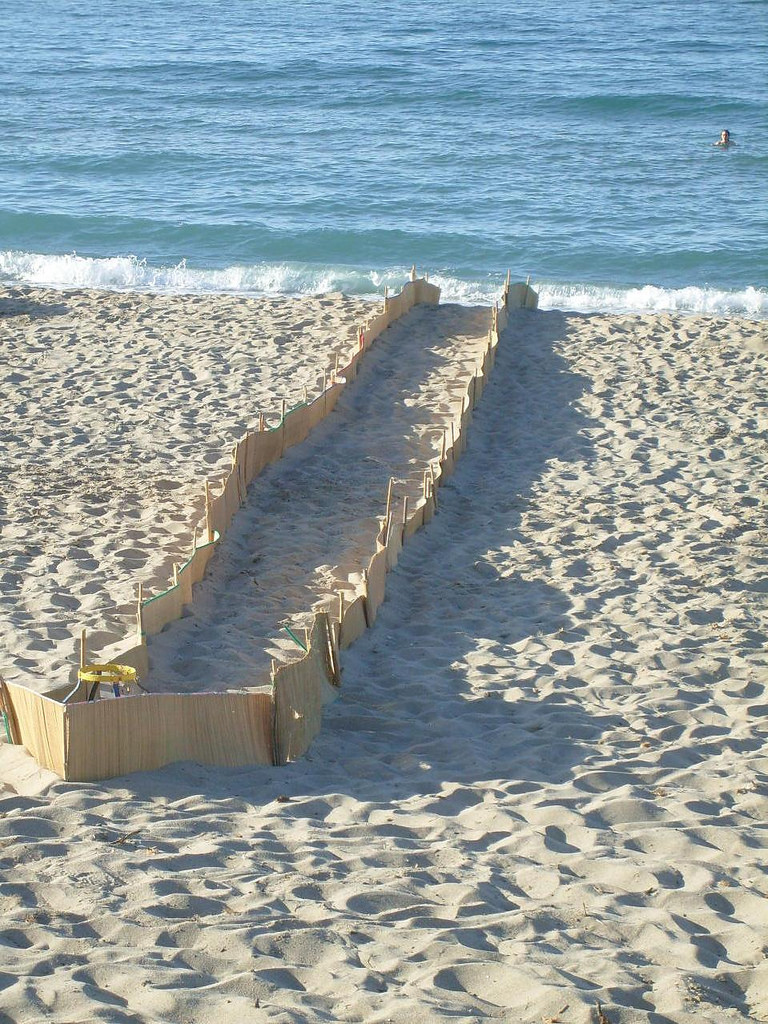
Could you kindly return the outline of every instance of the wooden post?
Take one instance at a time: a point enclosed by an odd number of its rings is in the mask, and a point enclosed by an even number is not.
[[[370,628],[372,624],[369,611],[368,602],[368,595],[369,591],[368,586],[368,570],[364,569],[362,574],[363,578],[363,586],[364,590],[363,599],[363,606],[364,616],[367,628]]]
[[[335,359],[333,375],[333,383],[337,383],[339,364],[339,355],[337,351],[335,354]]]
[[[417,272],[415,264],[413,264],[411,269],[410,278],[411,282],[416,281],[417,277]]]
[[[394,478],[390,476],[388,485],[386,505],[386,516],[389,517],[391,512],[392,500],[393,496],[394,484]]]
[[[322,620],[325,628],[329,665],[331,676],[331,683],[337,687],[341,685],[341,674],[339,658],[336,643],[336,638],[335,627],[328,613],[324,613]]]
[[[259,412],[259,426],[258,428],[260,432],[266,431],[266,421],[263,412]]]
[[[387,516],[385,520],[384,531],[384,548],[388,547],[388,543],[391,531],[393,519],[393,515],[391,511],[388,511]]]
[[[140,643],[143,639],[144,634],[143,621],[143,610],[142,606],[143,602],[143,583],[138,583],[137,610],[137,628],[138,636]]]
[[[174,563],[173,568],[173,587],[179,587],[179,565],[176,563]]]
[[[17,719],[7,686],[1,675],[0,678],[0,705],[5,713],[12,742],[15,745],[21,745],[21,734]]]
[[[438,504],[436,483],[434,470],[432,465],[430,461],[429,468],[430,481],[431,487],[431,491],[433,498],[435,509],[437,511]]]
[[[443,430],[441,438],[441,450],[440,461],[441,465],[445,461],[446,453],[446,432]]]
[[[87,632],[85,628],[81,629],[80,648],[80,669],[84,669],[87,663]]]
[[[404,544],[405,540],[405,530],[407,522],[408,516],[408,499],[407,495],[403,497],[402,522],[402,534],[401,543]]]
[[[281,433],[281,456],[283,455],[285,448],[285,428],[286,406],[286,400],[282,398],[281,405],[281,427],[280,425]]]
[[[212,520],[212,510],[210,490],[210,482],[206,478],[205,485],[206,526],[207,542],[212,543],[214,539],[214,532]]]
[[[235,472],[236,478],[239,504],[242,505],[244,501],[244,498],[242,490],[242,484],[240,476],[239,443],[239,442],[234,445],[232,456],[232,472]]]
[[[250,454],[249,449],[253,443],[250,439],[254,436],[252,431],[247,431],[245,435],[244,442],[243,471],[244,488],[247,494],[247,489],[250,482],[249,476],[250,470]]]
[[[345,606],[344,590],[339,591],[338,619],[340,626],[342,622],[344,615],[344,604]]]

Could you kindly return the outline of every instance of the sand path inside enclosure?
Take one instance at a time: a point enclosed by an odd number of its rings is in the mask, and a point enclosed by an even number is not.
[[[400,517],[403,496],[409,497],[411,509],[422,492],[423,475],[430,459],[440,458],[442,436],[459,414],[467,383],[483,356],[490,324],[488,308],[418,306],[378,338],[355,381],[343,394],[333,414],[303,442],[258,477],[196,595],[191,614],[149,642],[151,671],[146,684],[153,691],[188,692],[245,687],[268,683],[271,657],[283,650],[290,661],[302,651],[280,628],[287,623],[300,639],[316,605],[336,612],[338,588],[351,577],[357,580],[372,554],[385,510],[388,481],[394,477],[395,508]]]
[[[374,625],[344,655],[344,687],[306,758],[285,768],[217,769],[188,764],[99,784],[54,784],[41,796],[7,796],[0,804],[2,1012],[10,1021],[201,1022],[475,1022],[595,1024],[598,1001],[609,1024],[694,1024],[768,1020],[766,666],[768,532],[765,519],[766,347],[764,326],[699,318],[578,316],[543,311],[513,317],[454,475],[441,490],[439,514],[406,546]]]
[[[227,469],[233,440],[257,424],[259,410],[277,416],[283,397],[290,406],[302,400],[306,386],[315,394],[337,351],[350,355],[356,350],[357,324],[371,315],[372,304],[337,294],[304,299],[153,295],[0,288],[0,478],[0,670],[7,679],[44,690],[67,682],[81,628],[88,627],[93,649],[123,637],[135,605],[137,583],[154,593],[167,587],[173,563],[189,553],[193,527],[203,512],[203,480]]]

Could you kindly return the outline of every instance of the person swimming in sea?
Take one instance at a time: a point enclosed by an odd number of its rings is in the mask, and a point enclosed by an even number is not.
[[[728,148],[736,143],[730,138],[730,130],[722,129],[719,140],[712,144],[713,146],[721,148]]]

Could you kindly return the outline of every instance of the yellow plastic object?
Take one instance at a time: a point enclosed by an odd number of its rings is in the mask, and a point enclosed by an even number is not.
[[[93,692],[97,686],[103,683],[111,685],[116,696],[120,694],[120,687],[129,687],[137,682],[137,670],[131,666],[112,663],[86,665],[78,671],[78,681],[93,688],[87,699],[92,699]]]

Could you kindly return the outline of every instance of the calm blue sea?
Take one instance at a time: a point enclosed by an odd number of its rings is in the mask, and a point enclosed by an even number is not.
[[[768,8],[767,0],[440,0],[378,0],[68,0],[3,0],[0,17],[0,281],[34,284],[163,290],[305,293],[331,289],[367,294],[399,282],[412,263],[429,271],[449,300],[474,301],[494,297],[508,267],[516,279],[530,274],[546,306],[580,309],[678,309],[768,317]],[[726,152],[711,146],[724,127],[738,143]]]

